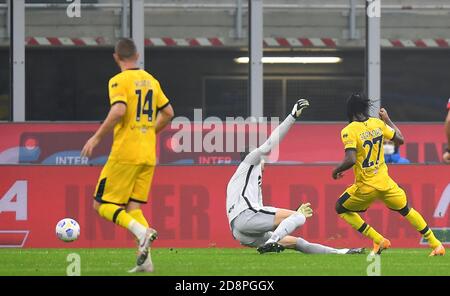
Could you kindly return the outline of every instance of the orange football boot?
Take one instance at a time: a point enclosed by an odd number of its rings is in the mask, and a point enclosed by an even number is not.
[[[381,244],[376,244],[375,241],[373,245],[374,245],[373,249],[371,253],[373,255],[377,254],[380,255],[382,251],[391,247],[391,243],[388,239],[384,239],[379,243]]]
[[[429,256],[444,256],[445,254],[445,249],[441,243],[440,245],[433,250],[430,254]]]

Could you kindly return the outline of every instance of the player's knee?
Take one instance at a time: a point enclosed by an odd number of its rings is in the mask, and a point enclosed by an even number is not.
[[[297,242],[297,238],[293,236],[288,235],[278,242],[284,247],[287,248],[295,248]]]
[[[125,209],[128,213],[129,212],[136,210],[140,210],[141,208],[141,204],[136,202],[130,202],[126,205]]]
[[[398,212],[403,216],[407,216],[409,213],[411,209],[408,205],[407,203],[407,205],[399,210],[395,210]]]
[[[342,214],[347,212],[349,211],[342,206],[342,205],[338,200],[335,205],[335,210],[337,214]]]

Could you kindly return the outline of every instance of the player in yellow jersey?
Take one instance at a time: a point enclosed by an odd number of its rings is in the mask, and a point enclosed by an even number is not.
[[[354,94],[347,100],[347,114],[350,123],[341,132],[341,138],[345,148],[345,160],[335,168],[332,174],[333,178],[337,179],[343,177],[343,172],[354,167],[355,183],[351,186],[341,195],[336,204],[336,210],[338,214],[342,218],[356,230],[373,240],[373,254],[380,254],[385,249],[389,248],[391,244],[389,240],[385,238],[365,222],[358,213],[366,211],[375,200],[379,199],[390,209],[398,212],[407,219],[414,228],[419,231],[428,242],[432,250],[430,256],[445,255],[445,250],[441,243],[435,236],[421,215],[415,210],[409,207],[405,193],[388,175],[388,169],[384,159],[383,140],[391,140],[400,145],[404,143],[404,139],[402,133],[390,119],[386,110],[382,108],[379,113],[381,119],[369,117],[369,109],[370,103],[368,99],[359,94]]]
[[[148,223],[141,210],[141,205],[147,202],[156,162],[156,134],[164,128],[174,116],[173,110],[159,83],[152,75],[137,67],[138,54],[134,42],[130,39],[120,39],[115,47],[114,59],[122,71],[109,80],[109,95],[111,108],[107,117],[95,134],[87,142],[82,151],[82,156],[89,157],[94,149],[105,135],[114,130],[114,139],[108,160],[101,173],[94,198],[94,208],[100,216],[130,230],[136,237],[138,244],[137,265],[129,272],[150,272],[154,270],[150,254],[150,247],[152,242],[157,236],[156,230],[150,228]]]

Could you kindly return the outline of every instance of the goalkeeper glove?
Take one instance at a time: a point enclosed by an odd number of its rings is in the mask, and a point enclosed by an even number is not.
[[[295,104],[292,110],[291,114],[295,119],[299,118],[304,108],[305,108],[309,107],[309,103],[308,100],[304,99],[299,99]]]
[[[302,214],[307,218],[311,217],[313,215],[313,211],[311,207],[310,208],[310,203],[305,203],[307,204],[303,204],[298,208],[297,212],[298,212]]]

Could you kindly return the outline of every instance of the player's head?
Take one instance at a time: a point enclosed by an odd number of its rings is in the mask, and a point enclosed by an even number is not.
[[[137,52],[137,48],[133,40],[128,38],[120,38],[116,44],[115,47],[114,58],[115,60],[118,64],[130,62],[132,63],[137,61],[139,57],[139,53]]]
[[[359,93],[353,93],[347,100],[347,117],[348,115],[349,122],[354,122],[355,118],[362,117],[369,117],[370,100],[363,95]]]

